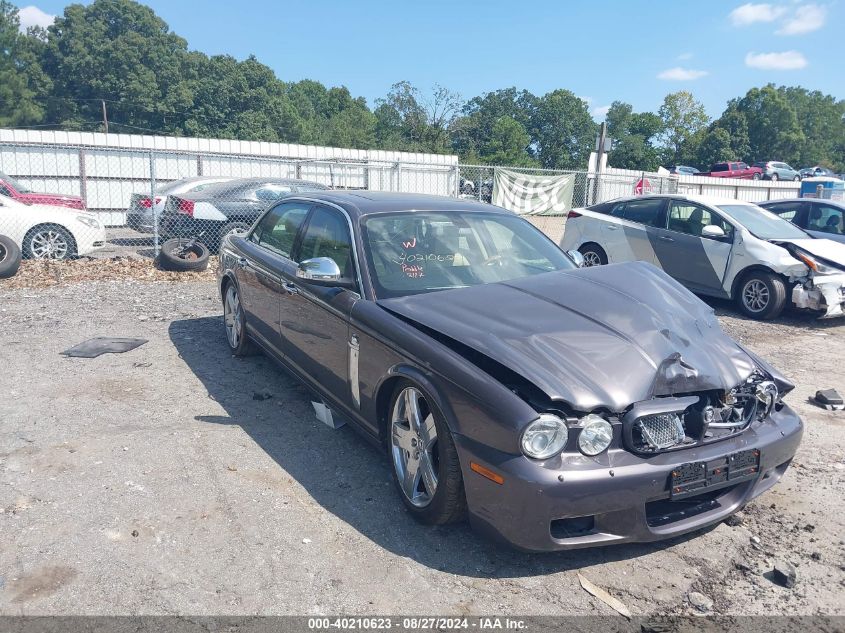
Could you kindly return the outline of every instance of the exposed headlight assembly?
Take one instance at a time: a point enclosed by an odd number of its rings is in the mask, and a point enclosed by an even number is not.
[[[804,251],[796,248],[793,252],[794,256],[801,261],[817,274],[834,274],[842,271],[837,270],[837,269],[819,262],[815,257]]]
[[[535,459],[547,459],[559,453],[565,448],[568,437],[568,428],[564,420],[552,414],[544,413],[536,420],[530,423],[522,433],[521,442],[522,451],[528,457]]]
[[[604,418],[596,414],[590,414],[580,419],[582,428],[578,438],[578,445],[579,449],[584,455],[591,456],[595,456],[606,450],[611,444],[613,437],[613,430],[611,424]]]
[[[773,381],[762,381],[756,385],[755,393],[758,403],[758,419],[764,419],[769,416],[778,400],[779,396],[779,392],[777,387]]]

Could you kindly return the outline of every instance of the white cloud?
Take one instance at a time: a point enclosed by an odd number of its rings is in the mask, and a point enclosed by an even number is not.
[[[674,81],[691,81],[706,76],[709,72],[702,70],[697,70],[680,67],[674,67],[660,72],[657,76],[658,79]]]
[[[592,109],[591,113],[594,118],[598,120],[604,120],[611,106],[609,104],[604,106],[597,106]]]
[[[783,16],[786,11],[785,8],[766,3],[755,4],[753,3],[747,3],[733,10],[729,15],[730,20],[734,26],[745,26],[759,22],[772,22]]]
[[[749,67],[766,70],[795,70],[805,68],[808,63],[805,57],[800,52],[792,50],[778,53],[757,53],[749,52],[745,58],[745,64]]]
[[[775,33],[780,35],[798,35],[805,34],[820,29],[825,23],[827,15],[826,8],[815,4],[809,4],[807,5],[799,6],[795,11],[794,15],[785,21],[782,28]]]
[[[19,9],[20,30],[24,33],[29,26],[39,26],[46,29],[55,20],[55,16],[47,13],[35,6],[31,5]]]

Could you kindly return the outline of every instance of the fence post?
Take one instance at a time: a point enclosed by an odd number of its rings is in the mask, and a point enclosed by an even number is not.
[[[402,171],[400,162],[396,162],[397,183],[396,192],[401,192],[401,175]]]
[[[196,158],[197,170],[197,176],[203,176],[203,164],[202,155],[198,154]]]
[[[157,213],[155,201],[156,186],[155,163],[155,151],[151,149],[149,158],[150,174],[150,198],[153,215],[154,235],[154,252],[156,257],[158,257],[160,250],[160,234],[159,230],[160,214]]]
[[[80,195],[87,210],[88,207],[87,192],[87,184],[86,165],[84,149],[80,148],[78,152],[80,185]]]
[[[454,169],[455,175],[454,195],[457,199],[460,195],[460,165],[456,164]]]

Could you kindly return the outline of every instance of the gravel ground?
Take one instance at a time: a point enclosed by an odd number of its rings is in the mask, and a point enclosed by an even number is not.
[[[784,480],[731,521],[690,536],[657,544],[613,547],[545,555],[526,555],[498,547],[474,535],[466,525],[432,528],[419,525],[406,514],[389,480],[388,464],[379,451],[346,427],[334,432],[315,420],[307,391],[263,356],[238,361],[228,353],[215,289],[211,282],[109,281],[31,289],[0,287],[0,394],[0,614],[491,614],[611,614],[609,607],[580,588],[577,573],[609,591],[636,615],[691,613],[697,608],[723,614],[845,614],[845,502],[842,494],[845,471],[845,413],[820,410],[807,400],[819,388],[833,386],[845,393],[845,324],[789,315],[775,323],[760,324],[739,318],[726,305],[714,304],[726,329],[783,370],[798,386],[788,399],[806,421],[805,441]],[[144,337],[150,342],[130,353],[72,360],[58,354],[78,342],[100,335]],[[798,582],[790,590],[773,583],[770,572],[778,558],[795,564]],[[253,394],[267,390],[273,397],[254,401]]]

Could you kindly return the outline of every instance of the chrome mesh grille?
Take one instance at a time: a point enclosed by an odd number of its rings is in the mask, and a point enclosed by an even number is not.
[[[663,413],[640,418],[637,422],[641,435],[653,451],[672,447],[683,442],[685,437],[684,427],[680,417],[675,413]]]

